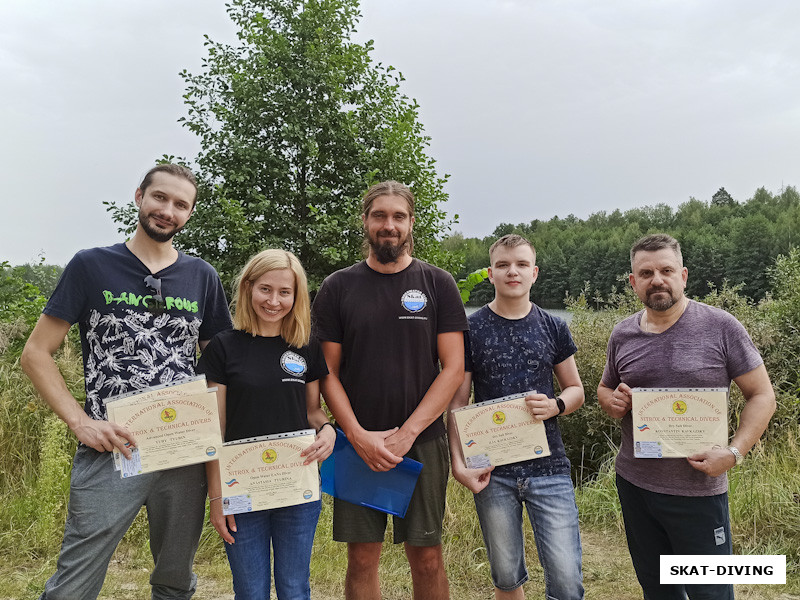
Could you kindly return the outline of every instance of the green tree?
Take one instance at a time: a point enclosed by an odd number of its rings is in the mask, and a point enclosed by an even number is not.
[[[192,165],[202,185],[196,213],[176,242],[181,248],[209,260],[229,283],[250,255],[266,247],[282,247],[297,253],[307,270],[313,288],[330,272],[356,262],[361,256],[360,198],[371,183],[394,178],[408,185],[416,195],[415,254],[449,270],[458,266],[459,256],[442,252],[438,243],[451,224],[440,205],[448,199],[443,187],[447,177],[437,175],[434,159],[428,155],[429,141],[418,118],[418,104],[399,91],[403,76],[392,67],[373,62],[371,41],[361,45],[350,41],[360,17],[357,0],[231,0],[227,12],[238,29],[238,43],[229,46],[206,38],[207,53],[201,73],[182,72],[187,88],[184,97],[189,114],[180,121],[200,138],[202,148]],[[109,207],[117,220],[123,220],[129,229],[135,224],[129,213],[122,215],[118,207]]]
[[[52,294],[65,267],[54,265],[45,264],[43,256],[39,263],[26,263],[15,268],[17,272],[23,280],[36,286],[45,297],[49,298]]]
[[[25,280],[24,276],[25,270],[24,266],[11,267],[7,261],[1,261],[0,266],[0,323],[10,323],[19,322],[31,328],[36,322],[46,302],[45,298],[37,286]]]
[[[726,188],[722,187],[712,196],[711,204],[715,206],[732,206],[736,204],[736,201],[732,197],[725,189]]]
[[[775,241],[772,234],[774,227],[762,214],[755,214],[735,221],[731,228],[729,254],[727,258],[726,278],[733,284],[742,284],[742,292],[751,298],[763,298],[769,287],[767,272],[777,254],[775,250]]]

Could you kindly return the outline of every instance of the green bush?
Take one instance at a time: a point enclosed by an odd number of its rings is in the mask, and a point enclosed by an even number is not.
[[[7,261],[3,261],[0,266],[0,322],[9,323],[21,321],[29,327],[33,327],[46,303],[46,299],[37,286],[23,279],[24,267],[11,267]],[[0,346],[0,351],[6,349]]]

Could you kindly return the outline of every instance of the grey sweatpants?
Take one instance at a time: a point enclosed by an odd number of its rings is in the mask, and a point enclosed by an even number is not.
[[[149,524],[150,546],[155,566],[150,578],[153,599],[189,599],[195,591],[196,581],[192,566],[204,520],[206,491],[205,469],[203,464],[145,474],[124,479],[114,470],[112,453],[101,452],[79,445],[73,463],[67,521],[56,573],[47,581],[40,600],[72,600],[95,599],[101,590],[109,563],[114,551],[142,506],[146,506]]]

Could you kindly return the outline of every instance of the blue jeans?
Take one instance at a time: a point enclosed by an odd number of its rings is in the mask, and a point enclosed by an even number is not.
[[[236,600],[267,600],[270,596],[271,573],[270,556],[270,543],[273,551],[275,584],[278,600],[310,600],[310,561],[315,531],[321,509],[321,500],[294,506],[234,515],[238,532],[231,532],[236,542],[225,546],[233,577],[233,584]]]
[[[533,477],[519,479],[492,473],[489,485],[475,496],[476,507],[489,559],[494,587],[504,591],[515,590],[529,579],[525,563],[522,506],[527,509],[545,579],[545,595],[548,600],[580,600],[585,596],[582,584],[581,559],[582,554],[577,510],[572,482],[568,475]]]

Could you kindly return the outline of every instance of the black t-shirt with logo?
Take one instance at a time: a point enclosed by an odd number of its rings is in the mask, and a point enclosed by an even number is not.
[[[439,372],[437,342],[437,334],[468,330],[464,308],[455,282],[449,273],[415,258],[408,267],[399,273],[383,274],[375,271],[362,262],[334,273],[323,282],[312,307],[313,326],[319,340],[340,343],[342,347],[340,378],[359,424],[367,430],[383,430],[401,426],[415,410]],[[435,420],[418,438],[419,442],[445,434],[442,418]]]
[[[216,335],[203,352],[198,368],[208,379],[226,386],[226,417],[225,442],[266,435],[294,431],[308,428],[305,388],[306,383],[318,380],[328,372],[319,344],[312,340],[310,344],[301,348],[290,346],[283,338],[255,336],[240,330],[229,330]]]
[[[108,397],[178,380],[195,374],[197,341],[209,340],[217,333],[231,328],[230,314],[220,278],[212,266],[200,259],[179,252],[175,262],[154,274],[122,243],[112,246],[82,250],[69,262],[43,312],[72,324],[79,323],[84,363],[86,397],[85,410],[91,418],[103,420],[107,417],[103,400]],[[154,303],[153,290],[144,282],[148,275],[160,280],[162,303],[159,307]]]

